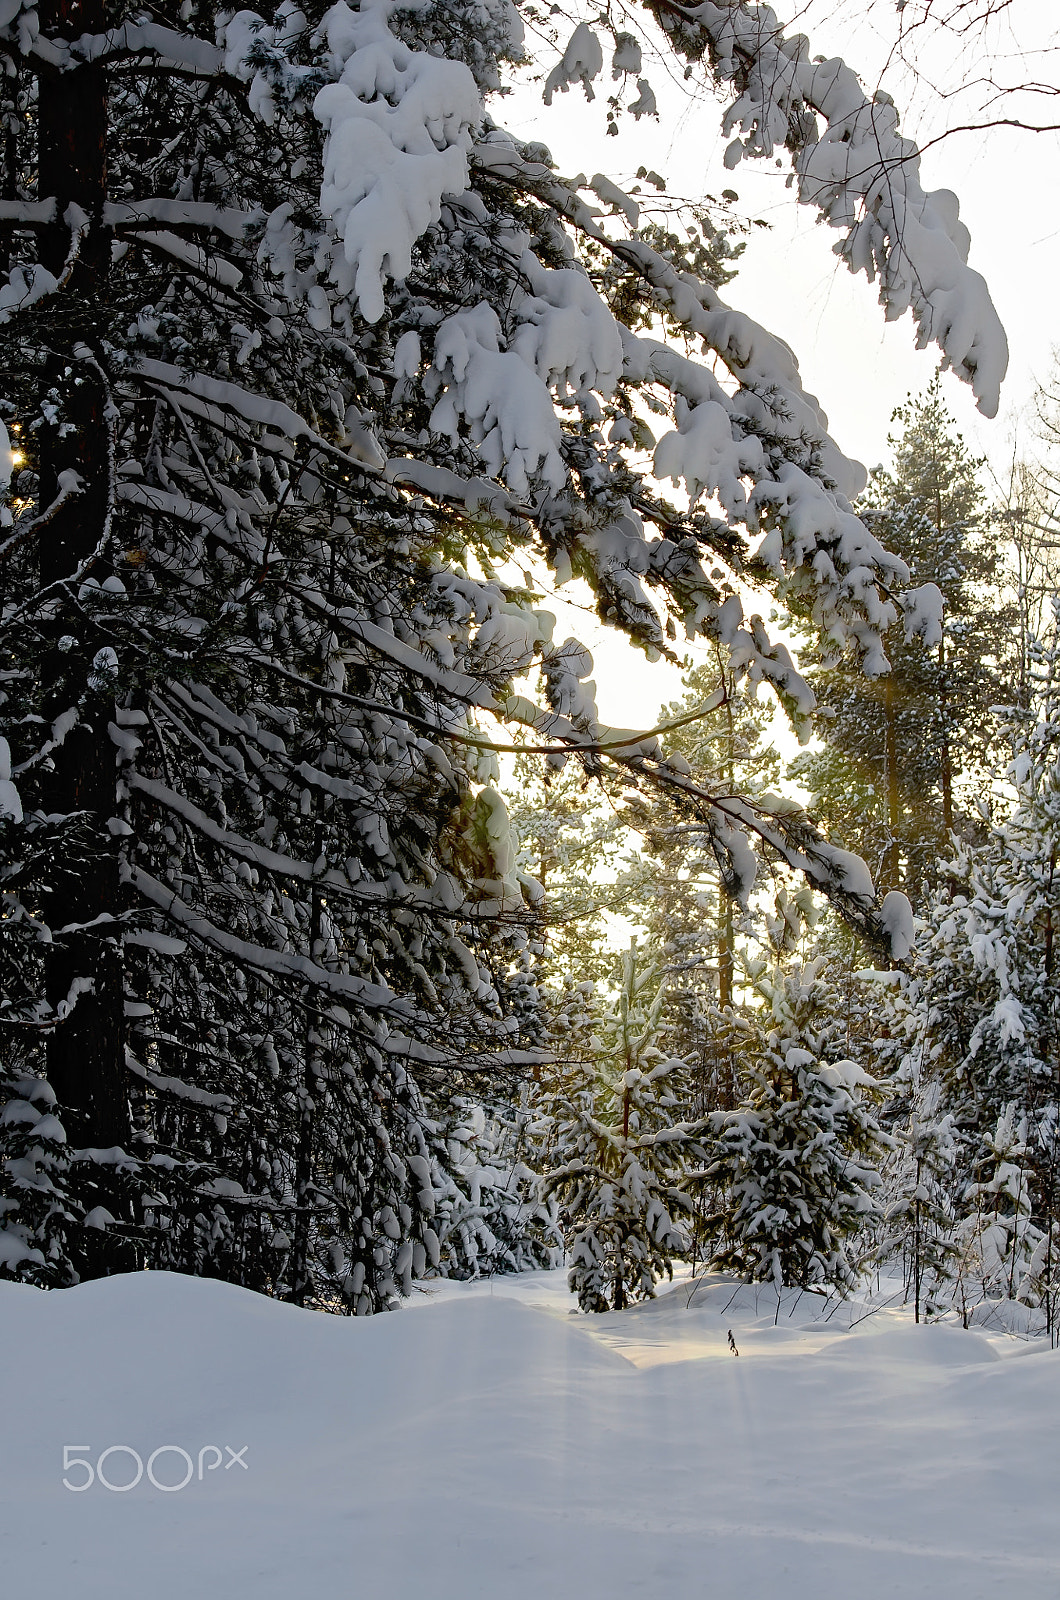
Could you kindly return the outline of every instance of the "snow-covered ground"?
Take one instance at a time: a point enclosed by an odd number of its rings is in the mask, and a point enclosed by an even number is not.
[[[652,1304],[604,1317],[574,1316],[561,1272],[441,1287],[396,1314],[350,1321],[297,1310],[217,1282],[142,1273],[51,1293],[0,1284],[0,1592],[26,1600],[190,1600],[201,1595],[276,1600],[336,1597],[449,1600],[694,1596],[722,1600],[909,1600],[1054,1599],[1060,1594],[1060,1351],[950,1326],[914,1326],[908,1311],[799,1295],[741,1288],[717,1278],[682,1283]],[[90,1469],[117,1486],[136,1477],[136,1451],[144,1474],[127,1493],[86,1482]]]

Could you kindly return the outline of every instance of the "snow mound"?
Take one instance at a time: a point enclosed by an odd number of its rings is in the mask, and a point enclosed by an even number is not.
[[[992,1300],[987,1299],[972,1307],[969,1312],[970,1325],[988,1332],[1024,1336],[1044,1332],[1046,1325],[1046,1316],[1043,1309],[1030,1307],[1014,1299]]]
[[[995,1362],[1001,1359],[998,1352],[982,1336],[953,1325],[931,1324],[906,1324],[876,1333],[867,1333],[830,1345],[827,1352],[830,1358],[866,1362],[899,1362],[936,1367],[961,1367]]]
[[[716,1276],[685,1283],[631,1313],[572,1316],[562,1271],[434,1287],[407,1312],[350,1321],[299,1310],[215,1281],[144,1272],[53,1293],[0,1283],[0,1359],[5,1376],[0,1467],[5,1593],[113,1600],[148,1592],[156,1600],[217,1593],[271,1600],[332,1593],[451,1600],[495,1594],[517,1600],[553,1593],[616,1600],[683,1594],[877,1599],[924,1594],[945,1600],[1014,1592],[1024,1600],[1056,1600],[1060,1576],[1055,1530],[1055,1440],[1060,1419],[1056,1353],[1000,1360],[984,1335],[946,1327],[911,1328],[908,1313],[883,1306],[890,1323],[854,1324],[854,1309],[819,1295],[748,1288]],[[828,1333],[827,1356],[805,1360]],[[660,1358],[637,1360],[637,1341]]]

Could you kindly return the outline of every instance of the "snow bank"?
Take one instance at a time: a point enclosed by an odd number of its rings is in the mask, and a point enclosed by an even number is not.
[[[710,1277],[625,1314],[574,1317],[561,1272],[441,1288],[415,1310],[351,1322],[299,1311],[218,1282],[142,1273],[54,1293],[0,1283],[4,1383],[0,1499],[7,1511],[3,1548],[5,1593],[115,1600],[145,1592],[160,1600],[202,1593],[280,1600],[318,1594],[473,1600],[493,1594],[516,1600],[554,1593],[586,1600],[677,1595],[880,1600],[928,1594],[943,1600],[1019,1592],[1022,1600],[1056,1600],[1060,1569],[1054,1526],[1060,1357],[1043,1348],[952,1328],[914,1328],[904,1311],[840,1305],[821,1296],[741,1287]],[[127,1445],[146,1465],[131,1490],[64,1489],[63,1446],[95,1467],[103,1450]],[[116,1449],[103,1462],[104,1477],[119,1486],[135,1476],[135,1457]],[[148,1482],[146,1463],[164,1445],[151,1470],[170,1485],[193,1469],[186,1489],[166,1493]],[[67,1481],[84,1482],[86,1468],[70,1466]]]

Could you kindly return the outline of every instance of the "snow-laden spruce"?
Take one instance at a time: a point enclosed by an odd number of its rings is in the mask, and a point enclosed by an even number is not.
[[[299,1300],[364,1311],[384,1305],[442,1256],[470,1196],[445,1134],[481,1074],[525,1074],[540,1044],[519,877],[488,747],[500,723],[527,728],[542,746],[666,790],[711,838],[738,895],[753,889],[752,836],[833,896],[854,925],[886,944],[869,875],[787,805],[714,790],[668,764],[656,737],[600,728],[578,645],[553,645],[550,619],[504,559],[524,555],[588,581],[601,614],[654,657],[680,629],[721,641],[748,680],[769,682],[804,725],[814,700],[793,662],[740,599],[756,573],[834,642],[882,670],[880,635],[901,605],[930,625],[929,607],[894,598],[909,576],[850,510],[861,476],[836,447],[788,349],[651,242],[630,203],[612,220],[492,117],[485,104],[522,48],[516,11],[506,3],[278,5],[263,14],[203,7],[170,25],[100,0],[9,3],[0,7],[7,185],[0,210],[5,348],[0,394],[11,472],[1,534],[0,714],[12,764],[2,780],[2,1043],[7,1101],[39,1108],[31,1078],[57,1097],[48,1142],[4,1146],[7,1268],[60,1281],[140,1263],[221,1275]],[[998,364],[972,278],[919,276],[917,314],[979,388]],[[903,230],[928,225],[916,198],[888,224],[875,191],[855,185],[895,308]],[[658,497],[636,425],[648,400],[666,421],[655,466],[683,479],[693,499],[679,514]],[[686,48],[711,49],[724,76],[726,28],[769,16],[747,6],[708,9]],[[28,1195],[26,1159],[60,1191],[56,1204]],[[767,28],[748,59],[767,70],[777,43]],[[634,71],[635,40],[622,33],[613,70]],[[530,667],[541,673],[538,699],[513,681]],[[663,337],[677,330],[703,349],[695,358]]]
[[[570,1266],[568,1281],[582,1311],[604,1313],[653,1296],[658,1279],[672,1276],[672,1257],[688,1249],[689,1173],[705,1157],[697,1126],[680,1115],[691,1099],[687,1064],[664,1054],[658,1043],[665,992],[658,969],[638,951],[635,939],[619,960],[614,1008],[581,1013],[581,1026],[570,1030],[567,1049],[542,1097],[554,1126],[541,1183],[542,1194],[558,1199]]]
[[[1057,671],[1060,659],[1055,631],[1031,650],[1031,704],[1009,713],[1011,760],[1003,776],[1015,798],[1007,815],[981,814],[983,836],[974,847],[962,843],[944,867],[946,880],[924,909],[916,961],[887,992],[885,1059],[890,1062],[898,1092],[915,1104],[928,1091],[948,1125],[950,1175],[934,1202],[954,1219],[946,1226],[957,1248],[949,1293],[967,1317],[983,1317],[998,1300],[1039,1308],[1051,1327],[1056,1315],[1054,1219],[1060,1138],[1057,1110],[1056,930],[1060,913],[1057,861],[1060,853],[1060,724]]]
[[[768,1006],[759,1036],[748,1052],[749,1093],[734,1111],[715,1113],[711,1119],[716,1142],[709,1172],[732,1196],[708,1223],[716,1236],[713,1261],[751,1280],[801,1286],[829,1285],[845,1293],[856,1287],[864,1261],[867,1229],[879,1212],[880,1160],[888,1144],[874,1115],[881,1088],[857,1063],[843,1057],[843,1030],[822,958],[786,973],[761,970],[755,975],[758,992]]]

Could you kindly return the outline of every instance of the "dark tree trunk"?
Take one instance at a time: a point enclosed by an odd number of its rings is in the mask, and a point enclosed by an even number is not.
[[[4,85],[3,97],[4,101],[2,141],[2,178],[0,182],[0,197],[6,202],[13,202],[18,196],[19,160],[19,144],[17,132],[17,107],[20,84],[19,76],[15,71]],[[3,227],[0,231],[0,273],[7,275],[11,266],[11,230]]]
[[[289,1300],[303,1307],[314,1286],[310,1266],[310,1249],[313,1211],[316,1197],[315,1168],[318,1103],[324,1091],[321,1056],[315,1040],[317,1027],[323,1022],[314,1011],[311,994],[305,997],[307,1019],[304,1046],[305,1052],[295,1176],[296,1213],[289,1271],[291,1283]],[[313,891],[310,931],[310,948],[314,961],[322,958],[321,944],[323,899],[319,891]],[[315,858],[319,858],[324,844],[323,826],[318,817],[315,832]]]
[[[42,67],[39,80],[39,197],[56,199],[56,220],[39,238],[42,263],[61,283],[52,368],[56,387],[63,397],[62,427],[43,428],[40,439],[40,496],[42,509],[52,504],[76,472],[80,488],[48,523],[40,543],[41,586],[58,586],[59,603],[46,662],[42,710],[50,721],[82,700],[80,719],[56,751],[45,797],[50,811],[84,813],[86,847],[82,855],[58,871],[46,908],[54,940],[46,955],[46,992],[51,1005],[70,1009],[48,1040],[48,1072],[73,1146],[127,1147],[131,1129],[125,1083],[123,964],[117,916],[120,910],[118,859],[108,822],[116,814],[116,753],[107,731],[114,712],[114,686],[92,664],[102,644],[74,604],[84,575],[101,581],[112,572],[106,547],[112,453],[105,378],[95,358],[107,293],[109,241],[102,225],[106,186],[107,84],[103,70],[85,65],[65,74]],[[106,0],[45,0],[40,10],[41,33],[70,38],[107,28]],[[131,1265],[128,1255],[96,1230],[87,1230],[74,1265],[84,1277]],[[90,1169],[102,1177],[89,1186],[84,1199],[120,1215],[122,1208],[105,1164]],[[73,242],[85,218],[88,225],[77,247]]]
[[[732,900],[721,882],[718,890],[720,919],[718,959],[718,971],[719,1005],[723,1011],[732,1007],[734,999],[735,937]],[[725,774],[731,792],[735,787],[736,739],[731,686],[724,678],[724,667],[718,654],[726,690],[725,709],[727,728]],[[721,1109],[730,1110],[736,1102],[736,1076],[728,1034],[726,1034],[724,1047],[725,1065],[720,1099]]]
[[[943,637],[938,646],[940,731],[940,782],[943,812],[943,822],[947,843],[953,828],[952,771],[952,756],[949,721],[950,714],[947,675],[946,645]],[[944,514],[940,484],[936,480],[935,503],[935,515],[937,548],[941,551],[943,547]]]

